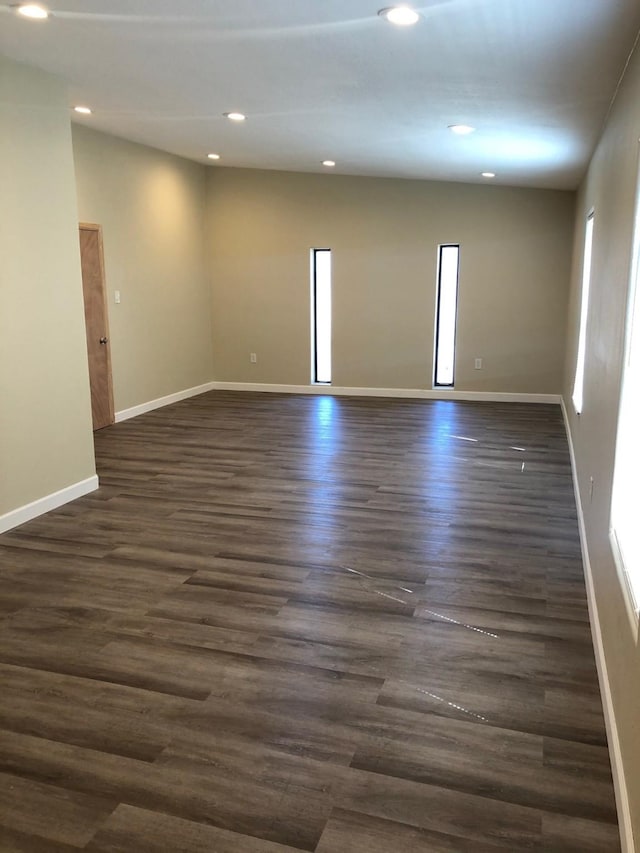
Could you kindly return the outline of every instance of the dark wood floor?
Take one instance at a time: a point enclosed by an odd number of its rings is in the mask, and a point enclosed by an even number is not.
[[[100,490],[0,537],[0,848],[3,852],[186,853],[421,853],[488,853],[528,851],[603,853],[619,850],[613,791],[588,618],[567,446],[559,407],[285,396],[213,392],[106,429],[96,435]]]

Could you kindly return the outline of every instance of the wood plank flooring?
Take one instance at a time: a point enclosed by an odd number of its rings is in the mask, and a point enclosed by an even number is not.
[[[161,853],[292,853],[297,850],[324,853],[490,853],[528,851],[607,853],[620,850],[612,782],[589,624],[567,444],[559,408],[553,406],[292,396],[212,392],[108,428],[95,435],[100,490],[0,537],[0,851],[14,853]]]

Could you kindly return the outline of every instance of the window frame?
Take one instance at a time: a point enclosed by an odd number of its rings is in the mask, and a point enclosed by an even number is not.
[[[436,294],[435,317],[433,369],[432,385],[433,389],[455,389],[456,362],[457,350],[456,352],[458,322],[459,289],[460,281],[461,243],[447,242],[438,245],[438,251],[436,281]],[[442,264],[443,250],[453,248],[457,249],[456,269],[455,309],[454,314],[453,343],[452,376],[451,383],[438,382],[438,356],[441,327]]]
[[[585,237],[584,241],[580,298],[580,320],[572,396],[572,404],[577,415],[581,415],[584,409],[584,387],[586,368],[587,340],[590,310],[590,296],[592,271],[595,221],[595,209],[591,208],[586,217],[584,232]]]
[[[326,380],[318,379],[318,314],[317,305],[318,283],[318,270],[317,257],[319,253],[329,253],[331,274],[333,260],[331,248],[325,247],[316,247],[310,249],[311,280],[311,379],[313,385],[331,386],[333,376],[332,349],[332,310],[330,314],[329,345],[330,367],[330,378]],[[329,282],[331,306],[332,309],[332,273]]]

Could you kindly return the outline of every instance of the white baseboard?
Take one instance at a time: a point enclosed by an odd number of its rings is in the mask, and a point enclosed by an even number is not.
[[[0,533],[4,533],[41,515],[89,493],[97,489],[99,484],[97,474],[91,477],[48,495],[0,516]]]
[[[115,422],[117,423],[188,398],[213,390],[217,387],[217,383],[209,382],[202,385],[190,388],[159,398],[144,403],[115,413]]]
[[[618,818],[622,853],[635,853],[630,807],[625,777],[620,744],[609,680],[590,560],[587,542],[585,522],[578,482],[576,462],[571,431],[565,401],[561,398],[561,405],[569,446],[574,490],[578,519],[591,629],[605,721]]]
[[[554,404],[560,405],[562,395],[550,394],[534,394],[503,392],[466,391],[451,389],[425,389],[354,387],[326,385],[297,385],[214,381],[211,385],[216,390],[248,391],[257,392],[320,395],[378,397],[470,401],[515,402]]]
[[[115,422],[117,423],[182,400],[214,390],[292,394],[375,397],[471,401],[514,402],[554,404],[560,404],[562,395],[550,394],[534,394],[503,392],[465,391],[442,389],[382,388],[317,385],[304,385],[212,381],[202,385],[183,390],[115,413]]]

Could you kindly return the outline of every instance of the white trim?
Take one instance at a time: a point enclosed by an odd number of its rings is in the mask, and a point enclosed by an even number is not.
[[[95,475],[84,480],[71,485],[0,516],[0,533],[4,533],[41,515],[96,490],[99,486],[98,477]]]
[[[577,512],[591,630],[603,706],[618,818],[622,853],[634,853],[635,849],[630,807],[625,777],[620,743],[609,680],[593,579],[593,575],[588,550],[585,521],[578,481],[574,448],[568,415],[564,399],[561,404],[567,436],[570,454],[574,492]]]
[[[554,404],[561,404],[561,395],[551,394],[533,394],[504,392],[465,391],[445,388],[431,389],[354,387],[317,384],[300,385],[213,381],[209,390],[225,390],[276,393],[321,395],[378,397],[472,401],[511,402]]]
[[[128,408],[115,413],[115,422],[117,423],[182,400],[213,390],[217,387],[217,383],[213,382],[209,382],[202,385],[190,388]]]

